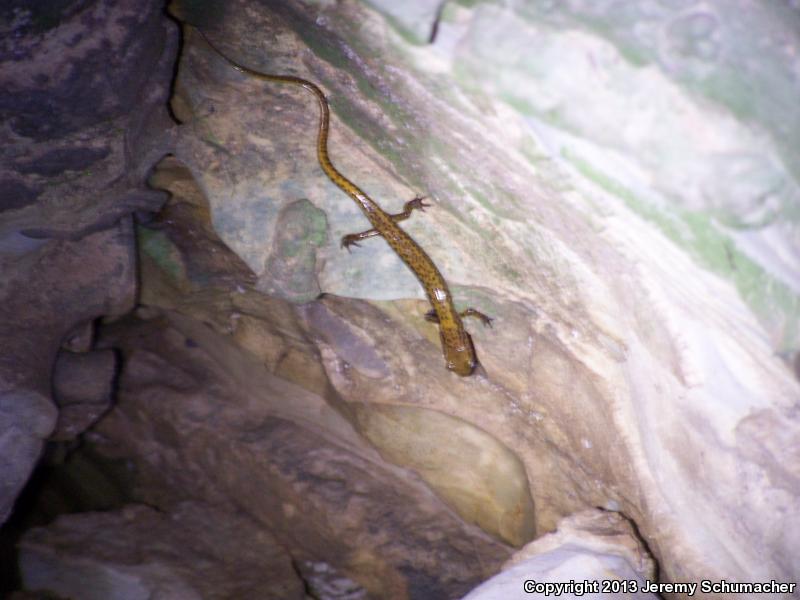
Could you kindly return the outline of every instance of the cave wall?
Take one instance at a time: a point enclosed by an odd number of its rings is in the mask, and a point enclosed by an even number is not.
[[[619,550],[599,566],[662,582],[790,580],[797,575],[798,443],[796,354],[798,316],[796,94],[797,9],[736,2],[551,3],[435,2],[174,2],[169,11],[183,25],[179,60],[177,28],[156,3],[76,2],[57,16],[11,8],[4,17],[21,41],[4,42],[0,106],[8,139],[2,168],[3,336],[9,349],[0,368],[6,472],[2,499],[6,517],[48,439],[70,440],[105,415],[81,440],[108,456],[129,462],[135,488],[129,508],[110,515],[67,515],[20,542],[21,572],[29,589],[52,587],[77,565],[92,565],[60,592],[73,593],[112,570],[118,589],[222,597],[268,588],[285,595],[349,593],[396,598],[458,597],[498,570],[513,551],[540,536],[527,553],[542,556],[562,545],[607,555],[609,538]],[[429,306],[415,277],[380,238],[343,251],[340,237],[370,227],[356,205],[325,176],[316,163],[317,106],[306,90],[259,80],[233,69],[208,43],[252,69],[301,76],[320,84],[332,103],[331,160],[389,212],[420,194],[432,205],[402,223],[443,272],[460,308],[473,307],[492,316],[492,328],[467,320],[482,367],[464,379],[445,370],[437,328],[424,318]],[[267,568],[261,577],[195,579],[191,563],[169,548],[182,545],[165,514],[184,524],[210,520],[256,536]],[[107,531],[117,531],[137,552],[108,551]],[[223,526],[198,535],[198,546],[211,549]],[[148,531],[166,550],[146,560]],[[99,337],[91,323],[105,316]],[[260,564],[245,552],[241,564]]]

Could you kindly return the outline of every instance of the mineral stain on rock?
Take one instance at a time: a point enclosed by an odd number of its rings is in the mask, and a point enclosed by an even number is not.
[[[272,240],[272,247],[266,262],[266,268],[258,286],[260,290],[296,302],[307,302],[317,297],[321,291],[317,277],[317,250],[327,242],[327,219],[324,211],[318,210],[309,200],[301,199],[282,206],[275,222],[275,234]]]

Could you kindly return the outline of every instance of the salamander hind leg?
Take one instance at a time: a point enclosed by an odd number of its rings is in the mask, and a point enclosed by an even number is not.
[[[484,326],[492,327],[493,318],[492,318],[477,310],[473,308],[469,308],[459,313],[462,318],[470,317],[474,317],[480,319]]]
[[[396,223],[409,218],[414,210],[419,210],[424,212],[424,209],[431,206],[424,202],[426,196],[417,196],[405,203],[403,211],[399,213],[388,216]],[[375,229],[371,229],[361,232],[352,234],[348,234],[342,237],[341,242],[341,247],[350,250],[350,246],[359,246],[359,241],[370,237],[380,235],[379,231]]]

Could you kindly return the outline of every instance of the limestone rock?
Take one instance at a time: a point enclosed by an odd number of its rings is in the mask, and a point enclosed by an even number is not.
[[[468,323],[482,366],[475,376],[460,379],[444,369],[436,326],[424,320],[428,305],[415,277],[380,238],[367,240],[348,254],[339,247],[342,235],[369,227],[356,205],[323,175],[316,162],[317,107],[308,92],[247,76],[234,69],[188,26],[170,106],[181,126],[164,126],[159,116],[121,121],[134,151],[124,169],[102,168],[97,179],[50,191],[48,174],[122,159],[121,144],[75,141],[76,157],[23,146],[2,168],[8,219],[0,249],[58,282],[57,269],[81,283],[105,236],[86,236],[134,209],[151,209],[164,195],[140,190],[141,177],[167,147],[173,151],[151,181],[174,196],[162,214],[137,228],[141,281],[137,314],[103,327],[102,348],[120,348],[124,361],[117,405],[87,438],[97,449],[135,465],[137,500],[175,515],[188,500],[254,524],[241,540],[270,531],[309,587],[332,595],[396,599],[459,597],[497,571],[513,549],[533,539],[538,571],[556,577],[608,567],[624,577],[651,578],[651,557],[663,583],[714,579],[791,581],[800,570],[800,501],[798,382],[791,365],[800,341],[798,238],[798,12],[790,3],[599,2],[233,2],[175,2],[174,15],[204,31],[216,46],[250,68],[309,77],[326,91],[332,108],[330,152],[335,165],[391,213],[416,194],[428,194],[432,208],[401,223],[440,267],[461,307],[472,306],[494,317],[493,329]],[[89,302],[79,318],[39,319],[43,331],[9,325],[6,339],[17,357],[0,365],[9,372],[35,373],[0,399],[13,476],[6,497],[13,497],[55,418],[44,385],[59,345],[90,352],[86,321],[130,307],[132,271],[111,246],[98,267],[115,300],[110,309]],[[35,285],[32,293],[8,292],[0,305],[17,324],[19,313],[73,314]],[[158,76],[172,45],[136,44]],[[89,193],[113,184],[132,190],[123,207]],[[35,111],[5,129],[41,141]],[[59,191],[75,189],[91,202],[56,203]],[[596,507],[626,516],[636,536],[613,515],[583,516]],[[23,277],[11,270],[9,290],[26,290]],[[132,20],[151,24],[160,19],[146,9]],[[54,573],[70,560],[59,554],[50,564]],[[156,82],[146,99],[166,97]],[[77,122],[57,114],[65,132]],[[69,299],[70,286],[52,294]]]
[[[619,514],[590,510],[576,514],[561,521],[556,532],[541,537],[516,553],[504,566],[503,571],[465,596],[463,600],[506,600],[557,597],[564,598],[657,600],[659,595],[646,591],[655,574],[655,565],[630,525]],[[530,589],[526,589],[524,582],[530,582]]]
[[[157,3],[142,3],[126,0],[106,8],[102,3],[66,3],[49,13],[47,7],[34,5],[4,12],[5,25],[14,35],[4,36],[1,50],[0,104],[12,113],[4,113],[4,152],[7,158],[0,165],[2,219],[0,236],[8,245],[15,234],[31,239],[77,239],[90,232],[107,228],[136,210],[158,210],[165,194],[144,188],[144,178],[154,162],[170,150],[169,133],[172,128],[165,107],[171,66],[177,50],[174,27],[163,18]],[[25,251],[20,241],[18,251]]]
[[[322,174],[315,160],[316,106],[307,92],[239,74],[190,29],[174,101],[185,123],[176,153],[208,194],[215,230],[257,275],[262,290],[277,282],[271,269],[282,210],[303,197],[324,213],[329,227],[324,245],[308,249],[305,287],[329,294],[302,311],[335,392],[349,407],[406,406],[437,411],[479,428],[521,461],[531,490],[537,532],[551,531],[565,515],[595,506],[621,512],[634,521],[669,582],[718,577],[787,579],[798,571],[796,544],[784,534],[800,525],[796,469],[774,445],[772,427],[779,422],[785,447],[796,447],[800,429],[794,410],[800,386],[780,354],[796,350],[800,304],[795,277],[800,271],[792,209],[798,198],[796,149],[772,115],[771,86],[756,84],[766,72],[777,83],[781,118],[793,114],[798,78],[787,66],[798,45],[795,11],[730,0],[712,9],[689,3],[653,3],[652,11],[617,3],[446,3],[440,13],[432,46],[409,45],[389,18],[358,3],[303,5],[290,2],[258,9],[237,1],[201,12],[179,4],[178,15],[203,28],[220,49],[253,69],[304,76],[322,85],[333,107],[330,147],[333,162],[391,213],[418,192],[430,195],[435,207],[403,224],[444,272],[460,306],[472,306],[496,318],[492,331],[469,324],[485,374],[459,381],[443,370],[435,327],[423,320],[422,291],[411,273],[381,240],[369,240],[348,255],[337,246],[342,235],[367,228],[358,208]],[[738,50],[742,34],[752,46],[774,29],[783,42],[767,44],[764,56]],[[762,33],[742,32],[732,16],[743,11]],[[421,412],[409,409],[409,428]]]
[[[57,423],[51,396],[53,366],[62,343],[84,353],[91,349],[91,322],[103,316],[115,317],[132,309],[135,295],[135,265],[131,215],[136,211],[157,211],[164,199],[164,192],[145,189],[144,178],[156,158],[169,151],[171,126],[165,106],[178,37],[155,3],[125,2],[69,2],[52,5],[14,2],[0,10],[0,134],[3,140],[0,155],[0,345],[3,349],[0,364],[0,471],[0,522],[4,521],[41,452],[42,444]],[[71,424],[76,430],[89,424],[82,417]],[[109,383],[107,367],[96,386]]]
[[[0,367],[0,458],[3,474],[0,495],[0,518],[5,520],[19,491],[27,480],[41,452],[42,441],[50,435],[56,425],[57,412],[51,398],[51,380],[54,364],[63,340],[76,324],[88,322],[103,315],[118,315],[130,309],[134,294],[134,262],[130,221],[124,221],[118,227],[88,235],[78,241],[63,240],[47,242],[25,256],[24,262],[0,256],[0,269],[5,274],[0,289],[0,342],[5,350]],[[109,374],[107,370],[98,385],[108,384]]]
[[[103,342],[122,349],[126,366],[120,381],[119,405],[96,426],[92,440],[108,456],[133,457],[136,467],[137,497],[168,512],[184,497],[210,504],[231,506],[254,522],[254,532],[265,528],[312,575],[323,565],[358,584],[374,598],[458,597],[492,573],[509,554],[509,548],[462,521],[411,471],[386,462],[363,440],[345,417],[332,407],[334,396],[324,398],[271,374],[257,357],[237,347],[235,340],[192,318],[153,308],[140,312],[144,318],[131,318],[108,328]],[[307,343],[304,350],[313,352],[313,345]]]
[[[265,530],[255,527],[251,520],[226,508],[206,506],[201,503],[185,502],[166,514],[144,506],[130,506],[119,512],[90,513],[62,516],[49,527],[29,531],[20,543],[20,567],[27,590],[45,590],[77,600],[167,599],[188,600],[258,597],[302,600],[305,596],[303,585],[293,569],[290,556]]]
[[[111,407],[113,382],[117,367],[115,354],[111,349],[79,353],[62,350],[57,356],[53,376],[53,387],[54,397],[59,409],[58,424],[51,436],[52,440],[65,440],[74,439],[88,428],[105,412]]]

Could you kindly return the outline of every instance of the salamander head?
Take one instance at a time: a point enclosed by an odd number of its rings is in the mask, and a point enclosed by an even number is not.
[[[472,341],[470,335],[466,331],[458,344],[452,344],[443,343],[443,349],[446,361],[447,368],[460,376],[468,376],[472,374],[478,364]]]

